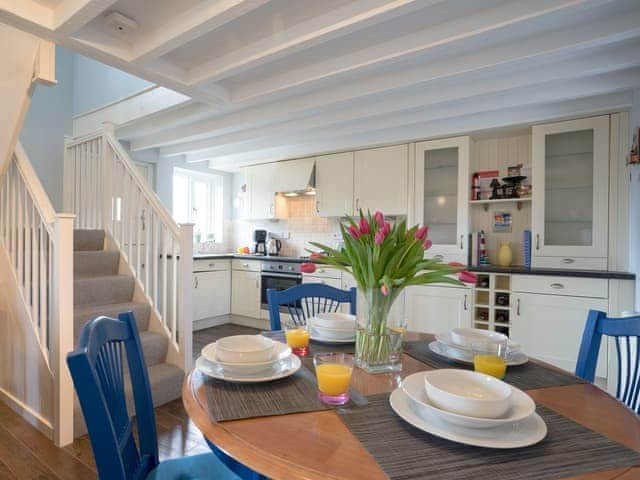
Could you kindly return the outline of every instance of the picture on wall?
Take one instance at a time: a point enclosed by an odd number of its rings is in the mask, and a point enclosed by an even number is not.
[[[493,232],[496,233],[512,233],[512,217],[511,212],[497,211],[494,213]]]

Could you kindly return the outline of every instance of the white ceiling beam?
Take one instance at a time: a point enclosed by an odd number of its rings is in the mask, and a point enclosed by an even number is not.
[[[26,31],[39,37],[41,32],[46,32],[52,29],[54,24],[54,17],[53,10],[43,5],[32,0],[14,1],[16,0],[0,0],[0,19],[4,23]]]
[[[286,120],[292,120],[335,108],[343,104],[351,104],[358,100],[370,101],[374,96],[390,95],[399,89],[426,84],[434,80],[450,78],[465,73],[496,68],[501,65],[513,64],[515,68],[526,68],[526,64],[542,62],[546,55],[564,55],[568,57],[582,50],[600,45],[606,45],[622,39],[640,35],[640,10],[631,14],[612,16],[608,19],[586,24],[574,29],[556,31],[514,42],[499,45],[477,51],[403,69],[395,69],[388,73],[358,79],[333,87],[298,95],[290,95],[281,100],[236,111],[167,131],[162,131],[135,139],[132,143],[133,149],[155,148],[183,142],[207,139],[230,132]]]
[[[615,45],[594,53],[578,55],[572,58],[531,66],[513,71],[503,68],[480,74],[461,75],[457,78],[444,81],[437,81],[419,88],[358,103],[347,108],[336,109],[299,119],[278,123],[218,136],[211,139],[180,143],[161,148],[160,153],[166,156],[200,152],[204,154],[222,154],[230,149],[245,148],[247,142],[265,139],[272,141],[276,138],[288,139],[306,130],[322,129],[328,125],[343,124],[351,121],[366,122],[368,118],[401,112],[452,101],[463,103],[467,98],[517,88],[521,88],[545,82],[561,80],[565,81],[640,65],[640,39],[623,46]]]
[[[118,125],[116,131],[118,138],[124,139],[129,141],[134,138],[151,134],[166,129],[168,129],[203,120],[213,115],[210,105],[195,100],[191,100],[180,106],[164,110],[148,117]]]
[[[62,35],[69,35],[78,31],[113,5],[118,0],[63,0],[54,10],[54,29],[57,34]]]
[[[208,0],[186,11],[170,22],[146,36],[139,43],[134,46],[130,61],[143,64],[162,56],[209,32],[214,30],[266,4],[270,0]]]
[[[208,159],[222,158],[238,154],[243,154],[288,145],[294,137],[297,143],[304,142],[308,143],[324,140],[329,141],[337,136],[365,134],[372,131],[380,131],[423,122],[475,114],[498,109],[505,109],[550,103],[570,99],[588,97],[628,90],[632,90],[640,84],[640,67],[617,72],[608,73],[585,78],[547,82],[540,82],[524,88],[513,88],[467,98],[463,101],[457,100],[419,107],[392,114],[378,115],[361,120],[340,123],[328,124],[321,128],[305,130],[290,136],[285,135],[265,137],[208,151],[187,155],[188,161],[198,161]]]
[[[474,44],[478,46],[474,54],[483,55],[485,49],[492,49],[495,45],[495,38],[499,38],[502,43],[519,42],[524,33],[530,31],[533,24],[537,30],[556,28],[558,32],[567,33],[574,32],[580,28],[566,28],[562,25],[581,12],[587,11],[611,0],[580,0],[546,1],[541,2],[521,1],[504,4],[492,9],[486,9],[477,14],[443,23],[416,33],[348,53],[335,55],[325,60],[296,68],[264,78],[256,76],[234,88],[232,95],[234,102],[240,103],[280,93],[284,96],[300,92],[304,89],[317,88],[340,79],[346,82],[358,75],[361,71],[388,66],[390,71],[394,69],[393,63],[408,58],[443,52],[436,62],[442,64],[449,53],[444,49],[457,46]],[[433,59],[422,59],[419,63],[436,63]],[[532,31],[534,40],[541,40]],[[609,20],[600,18],[599,22]]]
[[[627,109],[632,105],[633,97],[631,92],[623,92],[575,100],[571,100],[549,104],[490,111],[472,115],[465,115],[444,120],[438,120],[363,134],[338,137],[328,141],[289,145],[254,153],[226,157],[209,161],[210,168],[225,169],[234,169],[244,165],[269,162],[306,156],[416,140],[440,138],[498,128],[524,126],[544,122],[566,119],[579,116],[599,114]]]
[[[309,19],[273,36],[256,42],[222,56],[211,60],[191,69],[188,81],[192,84],[217,81],[232,75],[236,75],[250,69],[281,57],[354,32],[359,30],[443,1],[444,0],[357,0],[339,8],[330,10],[325,14]]]

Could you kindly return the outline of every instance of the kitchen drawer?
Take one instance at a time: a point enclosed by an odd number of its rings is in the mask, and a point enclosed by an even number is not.
[[[341,279],[342,275],[341,271],[334,268],[330,268],[319,266],[317,266],[316,270],[311,276],[317,277],[328,278]]]
[[[608,298],[608,279],[583,278],[552,276],[518,275],[512,275],[512,291],[517,292],[521,292],[579,297],[600,298]]]
[[[251,271],[261,271],[261,262],[257,260],[239,259],[232,259],[232,270]]]
[[[545,256],[535,257],[532,258],[532,266],[536,268],[554,268],[576,270],[607,270],[607,258],[595,257],[551,257]]]
[[[338,289],[342,288],[342,283],[341,279],[326,277],[308,275],[304,275],[303,279],[303,283],[318,283],[328,285]]]
[[[229,270],[231,267],[231,261],[228,259],[196,259],[193,263],[193,272],[210,271]]]

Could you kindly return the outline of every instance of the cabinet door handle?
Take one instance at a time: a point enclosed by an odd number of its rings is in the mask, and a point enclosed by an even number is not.
[[[318,199],[316,202],[316,212],[318,213],[320,212],[319,207],[319,205],[320,203]]]
[[[563,261],[564,264],[571,264],[575,262],[576,261],[572,258],[564,258]]]
[[[464,295],[463,309],[466,311],[468,310],[467,299],[467,294]]]
[[[195,288],[197,289],[199,284],[198,277],[199,276],[195,276]]]
[[[434,256],[434,259],[438,261],[442,261],[444,259],[443,255],[439,254],[438,254]]]
[[[359,208],[359,198],[356,198],[355,203],[355,211],[357,212],[355,212],[357,215]]]
[[[460,235],[460,249],[464,249],[463,243],[464,235]]]
[[[550,287],[554,289],[563,289],[564,287],[564,285],[560,283],[554,283],[550,284]]]
[[[520,316],[520,301],[519,297],[516,301],[516,315],[519,316]]]
[[[246,268],[250,267],[249,266],[249,264],[247,263],[243,263],[242,266]]]
[[[536,250],[539,250],[540,248],[540,235],[538,234],[536,234]]]
[[[208,266],[212,268],[215,267],[215,263],[209,263]]]

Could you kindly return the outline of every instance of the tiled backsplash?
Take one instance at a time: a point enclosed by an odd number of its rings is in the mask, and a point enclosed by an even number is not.
[[[307,242],[314,241],[334,246],[339,237],[339,219],[318,217],[315,211],[315,198],[310,196],[287,197],[288,218],[276,220],[247,221],[241,220],[234,220],[233,238],[235,243],[234,249],[240,246],[252,246],[253,234],[254,229],[265,229],[282,238],[282,246],[281,255],[295,257],[309,254],[304,248],[313,248]]]

